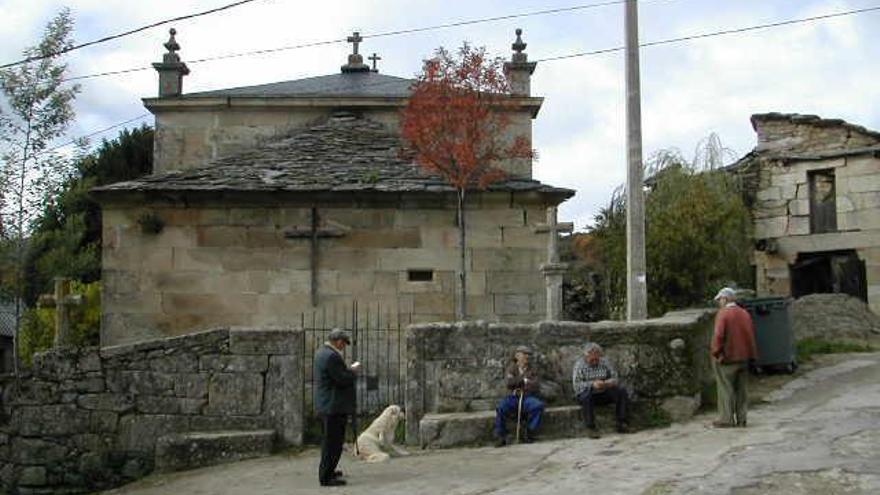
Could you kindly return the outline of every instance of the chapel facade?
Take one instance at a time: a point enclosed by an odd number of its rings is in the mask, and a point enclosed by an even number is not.
[[[349,38],[354,50],[336,74],[291,81],[195,93],[183,92],[183,77],[190,72],[177,53],[180,48],[172,32],[162,63],[154,64],[160,79],[159,97],[144,99],[144,104],[155,116],[154,172],[148,176],[95,189],[94,194],[103,208],[103,312],[101,344],[111,345],[223,326],[300,326],[303,315],[373,304],[410,322],[454,320],[458,258],[455,190],[402,157],[398,126],[413,80],[379,74],[374,53],[372,67],[364,63],[358,33]],[[533,179],[530,159],[500,163],[509,176],[485,190],[467,193],[467,308],[469,318],[521,322],[537,321],[544,317],[548,290],[541,269],[548,257],[548,236],[537,227],[548,220],[548,210],[575,194],[572,190],[545,185]],[[536,64],[529,61],[518,33],[512,60],[504,65],[513,90],[505,111],[511,112],[511,134],[531,138],[531,127],[544,99],[530,95],[530,79]]]

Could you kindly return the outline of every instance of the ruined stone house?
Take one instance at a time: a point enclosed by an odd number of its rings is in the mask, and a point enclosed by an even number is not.
[[[837,119],[825,119],[810,115],[769,113],[753,115],[751,121],[759,139],[756,148],[732,166],[745,180],[754,220],[756,287],[759,294],[800,297],[812,293],[846,293],[866,301],[874,312],[880,312],[880,133]]]
[[[103,297],[102,346],[222,326],[298,326],[304,312],[335,311],[356,301],[417,321],[453,320],[455,312],[455,273],[458,257],[454,190],[441,179],[400,158],[397,128],[400,110],[406,103],[412,80],[385,75],[365,64],[358,50],[361,37],[352,35],[353,52],[338,73],[305,79],[186,94],[182,83],[189,70],[177,53],[180,48],[172,33],[163,62],[155,64],[160,80],[159,97],[143,99],[147,109],[155,115],[154,171],[151,176],[98,188],[93,192],[103,208]],[[547,297],[540,267],[547,257],[547,234],[537,234],[534,226],[546,220],[546,210],[573,196],[573,191],[546,185],[532,179],[532,161],[519,160],[501,164],[510,176],[486,190],[472,192],[467,207],[468,316],[501,321],[535,321],[542,318]],[[513,89],[507,110],[512,112],[512,133],[530,137],[532,123],[544,99],[530,95],[530,79],[536,64],[529,61],[518,36],[512,60],[504,65]]]

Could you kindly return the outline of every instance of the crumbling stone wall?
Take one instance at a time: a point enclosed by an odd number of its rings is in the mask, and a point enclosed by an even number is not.
[[[636,399],[657,404],[687,402],[690,407],[698,407],[703,385],[711,380],[708,352],[713,310],[695,310],[670,313],[661,318],[637,322],[545,322],[534,324],[492,324],[484,322],[442,323],[410,326],[407,333],[407,373],[406,396],[407,440],[417,442],[419,421],[424,414],[434,412],[454,412],[492,409],[504,390],[503,374],[516,345],[528,345],[535,351],[534,357],[545,376],[562,387],[555,401],[560,404],[572,404],[571,374],[574,363],[581,356],[584,344],[591,341],[601,344]]]
[[[190,335],[121,346],[50,351],[36,356],[31,375],[23,379],[19,391],[11,378],[4,383],[0,440],[0,477],[5,493],[76,493],[105,488],[136,479],[153,470],[155,446],[162,437],[173,434],[227,430],[275,430],[278,445],[302,444],[302,331],[218,329]]]

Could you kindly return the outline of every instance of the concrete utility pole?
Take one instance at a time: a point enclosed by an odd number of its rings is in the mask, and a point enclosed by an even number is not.
[[[626,86],[627,158],[626,210],[627,218],[627,320],[641,320],[647,318],[647,290],[645,244],[645,225],[643,179],[639,65],[638,8],[637,0],[630,0],[625,3],[626,57]]]

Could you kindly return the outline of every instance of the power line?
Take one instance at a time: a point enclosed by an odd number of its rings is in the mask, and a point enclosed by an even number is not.
[[[578,5],[498,16],[465,20],[422,27],[390,31],[373,34],[362,34],[363,39],[387,37],[442,29],[521,18],[585,10],[625,3],[630,0],[610,0],[602,2]],[[251,55],[262,55],[284,51],[342,43],[346,42],[346,38],[335,39],[236,53],[208,57],[186,61],[187,64],[193,64],[240,57]],[[64,79],[64,81],[71,81],[150,70],[151,65],[72,77]]]
[[[29,57],[18,61],[0,65],[0,69],[7,68],[35,61],[54,57],[80,49],[124,37],[156,27],[166,24],[198,17],[218,12],[256,1],[258,0],[240,0],[240,1],[205,11],[173,18],[157,22],[134,29],[77,45],[48,54]]]
[[[732,29],[649,42],[641,43],[639,47],[648,47],[732,34],[740,33],[763,29],[817,21],[827,19],[876,11],[880,10],[880,5],[867,8],[790,20]],[[590,51],[537,59],[534,62],[549,62],[579,57],[600,55],[625,50],[624,46],[620,46]],[[146,117],[150,113],[146,113],[139,116],[92,133],[80,137],[46,151],[52,151],[75,143],[80,139],[91,137]],[[393,81],[383,81],[375,83],[364,86],[379,86],[394,83]],[[98,77],[94,75],[80,77]],[[621,3],[626,0],[614,2]]]
[[[83,139],[87,139],[94,136],[102,134],[114,129],[125,125],[142,119],[151,115],[151,114],[147,112],[138,116],[110,126],[73,139],[69,141],[40,152],[39,154],[49,153],[76,143]]]
[[[764,29],[811,22],[833,18],[853,15],[880,10],[880,6],[873,6],[873,7],[803,18],[732,29],[649,42],[641,43],[639,47],[648,47],[694,40],[718,36],[734,34]],[[535,60],[535,62],[545,62],[610,53],[624,50],[625,46],[618,46],[585,52],[549,57]]]

